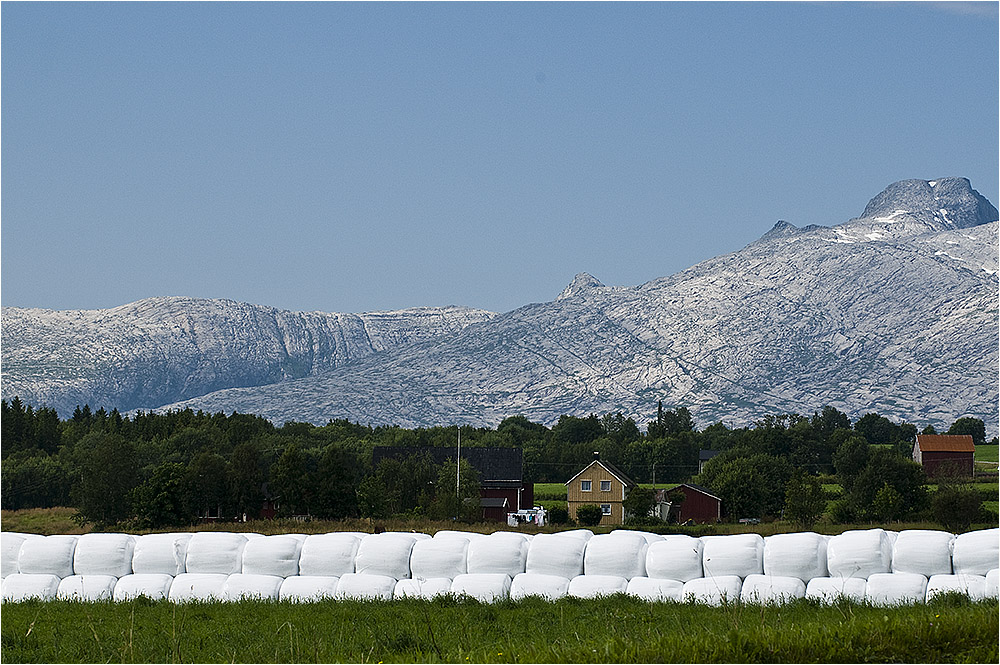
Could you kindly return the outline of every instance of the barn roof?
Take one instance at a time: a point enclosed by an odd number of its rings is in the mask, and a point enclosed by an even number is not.
[[[716,495],[713,491],[703,486],[691,483],[683,483],[677,487],[685,486],[695,490],[701,493],[717,500],[721,501],[721,498]]]
[[[917,435],[917,444],[921,452],[965,452],[974,453],[975,449],[974,443],[971,435],[931,435]]]

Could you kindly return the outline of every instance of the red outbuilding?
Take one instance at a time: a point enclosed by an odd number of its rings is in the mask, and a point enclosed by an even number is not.
[[[678,521],[683,524],[689,520],[699,523],[713,523],[721,520],[721,499],[707,488],[694,484],[682,484],[670,491],[682,491],[685,497],[679,508]]]
[[[913,449],[913,460],[922,465],[928,476],[934,476],[943,473],[953,473],[964,476],[972,476],[974,471],[974,459],[975,447],[971,435],[936,435],[922,434],[917,436]]]

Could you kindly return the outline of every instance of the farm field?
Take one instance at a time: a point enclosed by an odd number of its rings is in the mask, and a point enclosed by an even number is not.
[[[734,605],[718,608],[688,604],[650,604],[621,596],[594,600],[566,598],[553,603],[532,599],[488,605],[470,600],[443,598],[434,601],[328,602],[304,605],[268,602],[170,604],[166,602],[99,603],[31,602],[3,606],[2,640],[4,662],[471,662],[998,662],[997,600],[973,603],[964,598],[942,597],[928,604],[893,609],[846,603],[825,607],[803,599],[782,607]]]
[[[287,519],[249,521],[245,523],[222,522],[204,523],[186,528],[173,527],[159,531],[215,531],[252,532],[268,535],[295,533],[311,534],[345,531],[373,532],[372,524],[368,520],[352,519],[334,521],[318,520],[303,522]],[[4,531],[49,535],[60,534],[82,534],[96,531],[92,525],[80,525],[72,520],[76,509],[64,507],[47,509],[29,509],[14,511],[0,511],[0,520]],[[500,530],[515,530],[525,533],[551,533],[580,527],[547,525],[542,527],[524,525],[516,530],[496,522],[470,524],[422,519],[380,519],[379,524],[385,531],[416,531],[431,535],[441,530],[455,530],[477,532],[487,534]],[[652,529],[660,533],[674,533],[694,536],[757,533],[763,536],[802,531],[801,527],[789,521],[777,520],[753,525],[732,523],[686,526],[671,525]],[[932,522],[915,522],[832,524],[824,518],[810,530],[832,536],[849,530],[881,527],[897,531],[908,529],[940,530],[942,525]],[[147,533],[151,531],[130,529],[124,524],[118,529],[109,530],[138,534]],[[969,530],[992,528],[997,527],[994,521],[989,523],[973,524]],[[589,527],[595,533],[608,533],[619,526]],[[984,506],[996,514],[998,509],[997,501],[984,501]],[[555,504],[560,502],[535,502],[545,504]]]
[[[975,447],[974,459],[978,462],[990,462],[997,463],[1000,459],[1000,446],[994,445],[979,445]]]

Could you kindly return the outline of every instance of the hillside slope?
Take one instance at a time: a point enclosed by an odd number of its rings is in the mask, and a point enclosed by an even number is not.
[[[227,300],[168,297],[147,299],[110,309],[62,311],[4,307],[2,311],[3,397],[9,399],[16,396],[31,404],[52,406],[65,415],[82,404],[124,410],[154,407],[235,386],[258,386],[308,376],[417,341],[452,335],[471,323],[488,320],[494,313],[462,307],[423,308],[360,314],[299,313]]]
[[[330,417],[411,426],[456,422],[491,425],[514,413],[551,424],[560,415],[621,411],[642,419],[652,415],[657,401],[690,407],[699,423],[744,424],[766,413],[810,413],[829,403],[855,417],[870,411],[920,424],[946,425],[965,414],[997,422],[997,211],[962,178],[895,183],[871,200],[861,217],[831,228],[813,226],[800,229],[783,222],[746,248],[636,287],[606,287],[590,275],[579,275],[555,301],[527,306],[469,326],[449,339],[404,346],[393,353],[366,357],[312,376],[264,387],[224,390],[170,406],[255,412],[278,421],[289,419],[324,422]]]

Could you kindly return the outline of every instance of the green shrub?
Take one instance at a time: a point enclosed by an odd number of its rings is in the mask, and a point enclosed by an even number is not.
[[[576,518],[582,526],[595,526],[599,524],[602,518],[603,514],[600,506],[593,504],[585,504],[580,506],[577,510]]]
[[[568,509],[563,506],[557,506],[548,510],[548,518],[550,523],[561,525],[569,523],[569,516]]]
[[[966,531],[972,523],[983,519],[983,501],[980,492],[975,488],[964,485],[954,484],[940,485],[932,500],[932,511],[934,519],[951,531]]]

